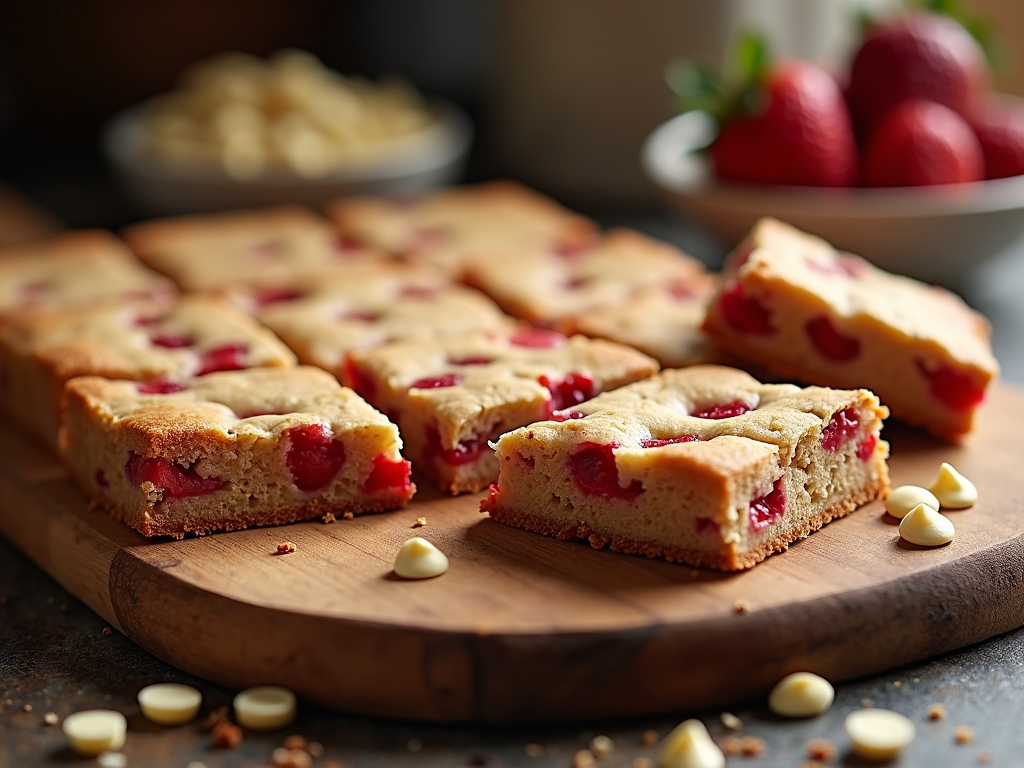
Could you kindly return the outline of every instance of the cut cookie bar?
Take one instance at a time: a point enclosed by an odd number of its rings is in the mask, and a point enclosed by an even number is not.
[[[279,339],[249,316],[216,299],[188,295],[175,302],[142,304],[138,302],[53,313],[24,313],[11,316],[0,328],[0,366],[6,385],[0,402],[7,413],[46,442],[55,446],[59,417],[59,402],[65,382],[76,376],[93,375],[138,381],[144,390],[152,392],[174,391],[185,379],[218,371],[254,367],[295,365],[295,357]]]
[[[858,257],[836,251],[827,242],[774,220],[761,220],[731,258],[730,271],[702,327],[720,345],[746,359],[753,360],[786,377],[836,387],[866,387],[877,393],[894,415],[954,442],[961,442],[974,426],[976,414],[999,370],[990,346],[990,328],[986,320],[949,291],[879,270]]]
[[[329,223],[308,209],[298,206],[284,206],[268,209],[166,218],[144,222],[126,228],[122,234],[130,247],[141,259],[158,271],[172,278],[185,291],[210,290],[233,284],[271,284],[286,281],[294,274],[382,259],[382,253],[351,237],[339,237]]]
[[[744,372],[720,366],[697,366],[668,372],[599,396],[552,421],[534,424],[503,435],[496,444],[501,476],[480,507],[496,520],[563,539],[585,538],[595,547],[727,570],[746,569],[831,521],[888,492],[887,445],[878,438],[887,410],[871,392],[761,384]]]
[[[139,264],[122,242],[108,232],[101,230],[83,230],[59,235],[39,243],[0,250],[0,317],[12,311],[28,310],[49,311],[93,305],[104,301],[132,299],[161,301],[171,297],[177,292],[173,282]]]
[[[259,320],[275,332],[298,356],[303,363],[316,365],[341,376],[343,363],[349,351],[374,347],[391,341],[508,329],[515,323],[484,295],[464,286],[453,284],[444,273],[428,267],[396,264],[383,264],[359,270],[334,271],[292,280],[284,290],[281,286],[233,291],[233,300],[250,309]]]
[[[708,278],[703,264],[670,245],[631,230],[621,228],[612,230],[593,244],[559,251],[542,245],[527,248],[506,246],[494,247],[473,258],[466,267],[466,281],[490,296],[508,313],[538,325],[555,326],[561,319],[583,313],[617,307],[629,300],[640,290],[656,286],[675,286],[681,291],[690,290],[690,285],[705,293]]]
[[[495,181],[477,185],[446,189],[414,199],[392,200],[373,198],[345,198],[327,206],[327,214],[345,236],[373,245],[410,261],[433,264],[455,277],[461,277],[466,262],[476,253],[500,246],[544,246],[556,251],[573,251],[596,238],[597,227],[594,222],[519,184],[509,181]]]
[[[409,481],[410,465],[400,455],[401,443],[396,427],[349,389],[341,387],[329,373],[310,367],[221,372],[190,381],[180,392],[148,395],[131,382],[83,376],[68,383],[65,396],[66,419],[61,431],[61,455],[81,489],[116,516],[146,536],[171,536],[285,523],[313,518],[403,507],[416,489]]]
[[[657,362],[636,350],[606,341],[572,337],[541,329],[527,329],[508,334],[496,334],[394,343],[374,350],[352,352],[346,365],[344,380],[398,422],[415,468],[435,480],[440,487],[453,493],[481,490],[496,479],[499,467],[487,443],[510,429],[550,417],[557,410],[575,405],[599,393],[645,377],[658,370]]]

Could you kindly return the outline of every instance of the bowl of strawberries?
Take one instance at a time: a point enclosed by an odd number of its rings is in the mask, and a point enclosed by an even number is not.
[[[979,264],[1024,242],[1024,99],[988,92],[989,75],[983,48],[958,20],[931,11],[917,10],[867,26],[863,42],[841,80],[815,64],[797,60],[771,61],[761,40],[750,35],[740,41],[735,69],[724,77],[687,62],[676,62],[668,69],[668,80],[684,111],[655,129],[645,142],[642,159],[646,172],[684,214],[700,221],[729,244],[737,243],[759,217],[771,215],[825,238],[840,248],[863,255],[885,269],[953,287],[962,286]]]

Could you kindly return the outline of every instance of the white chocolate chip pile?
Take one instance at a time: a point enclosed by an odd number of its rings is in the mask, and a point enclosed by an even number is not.
[[[78,755],[87,756],[96,756],[103,752],[120,750],[124,745],[126,739],[127,721],[123,714],[117,711],[97,709],[77,712],[66,717],[62,724],[70,749]]]
[[[192,721],[198,714],[202,700],[202,694],[193,687],[180,684],[167,683],[149,685],[140,691],[137,698],[143,715],[149,720],[160,725],[181,725]]]
[[[942,462],[938,474],[929,487],[930,491],[935,495],[942,507],[950,509],[962,509],[972,506],[978,500],[978,493],[974,484],[948,463]]]
[[[955,529],[951,520],[926,504],[919,504],[904,516],[899,525],[899,532],[901,537],[908,542],[921,546],[934,547],[950,543],[955,536]]]
[[[289,689],[276,686],[260,686],[245,690],[236,695],[233,702],[236,720],[241,726],[254,730],[271,730],[283,727],[293,721],[296,715],[296,697]]]
[[[421,537],[413,537],[404,542],[397,555],[394,564],[394,573],[403,579],[423,579],[430,578],[443,574],[448,570],[449,564],[448,558],[430,542]]]
[[[346,77],[324,67],[316,57],[299,50],[283,50],[266,61],[243,53],[225,53],[198,63],[182,74],[178,90],[150,101],[143,112],[143,127],[149,153],[166,166],[200,171],[217,169],[238,180],[254,179],[269,171],[284,171],[309,179],[324,177],[332,172],[379,158],[394,146],[394,141],[419,133],[436,121],[436,116],[412,87],[397,78],[375,84],[357,77]]]
[[[895,518],[903,519],[914,507],[920,504],[924,504],[938,511],[941,504],[932,492],[920,486],[908,485],[902,485],[892,490],[884,503],[886,511]]]
[[[725,764],[725,756],[719,747],[715,744],[701,720],[692,719],[683,722],[667,735],[663,741],[659,755],[659,768],[723,768]]]
[[[913,741],[915,734],[915,727],[909,719],[896,712],[880,709],[862,709],[851,713],[845,720],[845,729],[853,745],[854,752],[863,759],[878,762],[892,760],[907,746]]]
[[[797,672],[784,677],[771,691],[768,698],[769,710],[782,717],[797,718],[810,717],[822,714],[830,708],[834,699],[834,688],[826,679],[810,672]]]

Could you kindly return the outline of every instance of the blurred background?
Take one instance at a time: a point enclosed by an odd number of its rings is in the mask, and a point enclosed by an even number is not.
[[[372,76],[400,72],[425,93],[449,99],[465,108],[476,126],[476,138],[466,173],[467,181],[507,175],[533,185],[568,204],[587,211],[657,209],[657,193],[641,171],[638,156],[645,135],[673,112],[662,74],[668,60],[681,54],[712,62],[721,60],[736,30],[757,26],[766,31],[775,51],[828,63],[841,61],[850,52],[858,9],[890,6],[885,0],[633,0],[628,4],[610,0],[146,0],[6,0],[0,6],[0,180],[72,226],[117,226],[144,215],[117,185],[103,159],[98,140],[100,130],[115,113],[173,87],[183,68],[212,53],[233,49],[264,56],[287,46],[307,49],[341,72]],[[1024,63],[1013,52],[1024,49],[1024,5],[1017,0],[972,0],[966,7],[987,17],[1001,38],[1001,63],[996,89],[1024,95]]]

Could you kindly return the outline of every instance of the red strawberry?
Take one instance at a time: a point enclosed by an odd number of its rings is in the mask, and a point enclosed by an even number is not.
[[[870,136],[864,150],[862,174],[864,186],[880,187],[937,185],[977,181],[982,178],[984,163],[981,147],[969,125],[957,114],[943,105],[923,100],[912,100],[900,104],[885,115]]]
[[[984,155],[985,167],[985,178],[994,179],[1024,174],[1024,103],[1012,101],[987,98],[969,120],[979,140]]]
[[[944,105],[963,116],[970,114],[977,95],[986,81],[987,73],[984,53],[979,44],[962,25],[950,17],[919,11],[872,28],[853,61],[847,92],[847,98],[859,134],[862,138],[870,136],[877,122],[896,105],[911,99],[924,99]]]
[[[807,62],[787,61],[772,68],[763,82],[763,108],[752,115],[724,120],[718,137],[711,148],[716,174],[723,179],[763,183],[829,187],[852,186],[856,180],[857,152],[851,120],[840,89],[832,77],[824,70]]]

